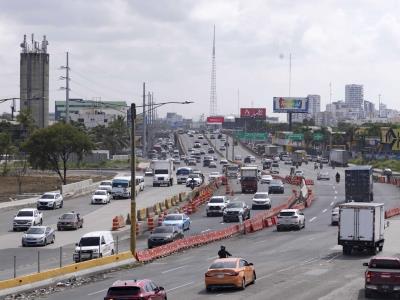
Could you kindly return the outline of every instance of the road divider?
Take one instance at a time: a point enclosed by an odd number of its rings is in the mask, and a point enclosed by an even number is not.
[[[125,221],[123,216],[121,215],[117,216],[115,216],[112,221],[112,231],[118,230],[119,229],[125,226]]]

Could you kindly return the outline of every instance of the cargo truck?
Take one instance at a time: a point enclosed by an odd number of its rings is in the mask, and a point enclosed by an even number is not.
[[[350,156],[348,151],[341,149],[333,149],[330,151],[330,155],[329,158],[331,166],[347,167],[348,163],[349,156]]]
[[[373,170],[371,166],[355,166],[345,170],[345,199],[347,203],[352,201],[357,202],[373,202],[373,180],[372,176]]]
[[[338,239],[338,244],[342,246],[344,255],[350,255],[354,249],[361,251],[366,250],[375,255],[378,251],[382,251],[384,243],[384,229],[385,231],[384,207],[384,203],[366,203],[353,202],[349,203],[344,203],[339,205],[339,216]]]
[[[297,150],[292,153],[292,164],[293,166],[297,165],[301,166],[303,161],[307,160],[306,159],[306,151],[304,150]]]
[[[265,147],[264,156],[270,158],[274,157],[274,156],[278,155],[278,153],[279,147],[274,145],[266,145]]]
[[[241,175],[241,181],[240,179],[242,193],[250,192],[251,193],[255,193],[257,192],[258,178],[258,170],[257,166],[244,166],[246,167],[241,167],[240,171]]]
[[[160,160],[154,161],[152,162],[153,176],[153,187],[164,185],[168,186],[172,186],[173,184],[173,161],[169,159],[165,160]]]

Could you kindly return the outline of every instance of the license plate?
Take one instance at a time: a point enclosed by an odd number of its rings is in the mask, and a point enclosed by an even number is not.
[[[84,253],[82,253],[81,256],[83,258],[89,258],[90,256],[90,254]]]
[[[223,274],[219,274],[218,273],[217,278],[224,278],[224,275]]]

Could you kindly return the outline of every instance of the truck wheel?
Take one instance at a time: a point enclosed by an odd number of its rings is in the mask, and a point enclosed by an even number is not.
[[[371,247],[370,251],[372,255],[376,255],[378,251],[377,252],[377,248],[378,247],[374,246],[372,247]]]
[[[367,289],[365,289],[365,298],[372,298],[373,294],[372,291],[371,291]]]
[[[383,244],[382,246],[379,246],[379,252],[382,252],[383,248]]]
[[[44,220],[40,219],[39,225],[42,225],[43,221]]]
[[[343,255],[350,255],[352,251],[352,248],[348,246],[343,246]]]

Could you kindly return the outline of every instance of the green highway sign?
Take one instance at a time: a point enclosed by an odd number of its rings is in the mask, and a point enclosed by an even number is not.
[[[316,141],[322,141],[324,139],[324,135],[321,133],[315,133],[313,136],[313,140]]]
[[[304,139],[304,134],[300,133],[296,133],[298,134],[291,134],[289,135],[289,139],[293,141],[303,141]]]
[[[238,139],[255,140],[266,140],[267,138],[267,133],[261,133],[263,132],[258,133],[248,132],[239,132],[235,134],[235,137]]]

